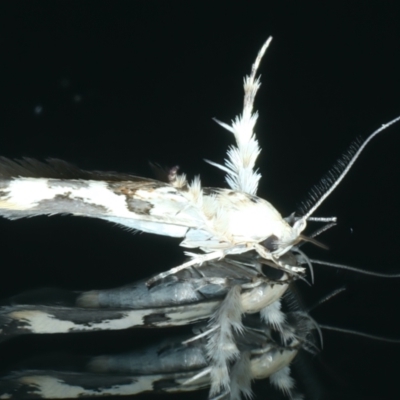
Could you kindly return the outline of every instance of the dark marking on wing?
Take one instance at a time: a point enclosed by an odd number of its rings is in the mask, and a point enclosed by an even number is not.
[[[30,324],[25,320],[21,319],[17,320],[13,318],[6,314],[0,316],[0,341],[5,340],[12,336],[25,334],[30,333],[30,328],[29,330]],[[14,311],[14,308],[9,310]]]
[[[151,210],[154,206],[152,204],[146,201],[138,199],[131,199],[127,198],[127,205],[129,210],[137,214],[148,215],[150,215]]]
[[[145,325],[147,326],[151,326],[158,323],[162,322],[166,322],[170,321],[170,318],[165,315],[165,313],[156,313],[152,314],[144,316],[143,320]]]
[[[46,214],[52,215],[53,214],[68,214],[90,216],[98,217],[102,215],[107,215],[108,209],[101,205],[91,204],[86,202],[82,199],[75,197],[72,200],[67,193],[63,195],[57,195],[52,199],[46,199],[41,201],[34,207],[28,210],[23,210],[3,209],[1,213],[3,217],[14,220],[16,219]]]
[[[181,386],[180,381],[190,378],[191,374],[184,373],[166,374],[166,378],[156,380],[151,375],[147,377],[123,375],[102,374],[67,372],[48,370],[26,370],[13,373],[0,379],[0,393],[9,395],[11,399],[42,399],[41,390],[41,383],[42,377],[57,381],[59,385],[54,393],[59,398],[95,398],[106,396],[118,396],[134,395],[148,391],[165,392],[178,392],[185,391],[185,387]],[[202,388],[208,386],[206,381],[194,385],[195,389]],[[148,389],[147,384],[139,384],[142,379],[147,380],[148,383],[152,382],[152,389]],[[65,394],[57,392],[63,385],[66,392]],[[131,394],[127,390],[130,386],[132,390]],[[192,389],[186,388],[186,390],[194,390]],[[111,390],[115,393],[110,394]]]
[[[171,193],[176,193],[176,190],[171,186],[163,182],[139,178],[135,181],[127,181],[109,182],[108,186],[110,190],[117,194],[120,194],[131,197],[135,195],[136,191],[144,188],[149,192],[157,189],[163,187],[171,187]]]
[[[89,185],[86,181],[82,180],[67,180],[53,179],[49,179],[48,182],[48,186],[49,188],[62,187],[68,187],[72,189],[76,189],[85,188],[89,187]]]
[[[158,182],[151,179],[138,177],[133,175],[113,172],[89,171],[83,170],[67,162],[57,159],[50,158],[43,162],[27,157],[15,160],[8,159],[4,157],[0,157],[0,180],[8,179],[18,177],[45,178],[60,179],[75,179],[90,180],[113,181],[124,181]]]
[[[61,213],[65,213],[67,212],[71,214],[77,215],[81,214],[86,216],[95,215],[93,216],[104,215],[108,213],[108,209],[102,205],[99,205],[85,202],[85,200],[75,197],[71,199],[68,193],[62,195],[57,195],[52,199],[46,199],[39,202],[37,206],[34,207],[30,210],[23,210],[25,217],[27,213],[37,214],[39,210],[46,210],[46,213],[52,214]]]
[[[153,384],[154,391],[158,392],[167,390],[168,389],[175,388],[180,385],[175,379],[162,379],[155,381]]]
[[[0,189],[6,189],[8,188],[11,181],[10,179],[3,179],[0,174]],[[8,193],[7,189],[6,191],[0,190],[0,197],[6,196]]]
[[[209,196],[214,195],[218,195],[221,191],[220,189],[216,188],[204,187],[203,189],[202,187],[203,193],[203,194]]]
[[[9,180],[7,181],[1,181],[0,179],[0,187],[4,182],[4,188],[2,188],[6,190],[0,190],[0,199],[4,200],[8,198],[9,194],[9,191],[8,186],[10,182]]]
[[[5,377],[8,379],[2,379],[0,382],[0,393],[5,394],[11,397],[7,397],[5,398],[18,399],[38,399],[42,398],[38,393],[38,385],[34,384],[25,383],[25,384],[14,379],[14,377]]]
[[[9,337],[31,333],[30,319],[35,312],[41,315],[44,313],[50,319],[54,318],[55,323],[58,321],[65,321],[86,327],[90,327],[94,324],[121,319],[125,317],[125,310],[105,309],[98,310],[94,309],[87,309],[66,307],[48,306],[16,305],[18,306],[4,307],[0,310],[0,337],[2,341]],[[72,332],[82,330],[77,326],[68,330]],[[26,311],[26,318],[23,317]],[[105,330],[108,329],[104,327],[101,329]],[[114,328],[110,326],[111,331]]]
[[[41,391],[40,378],[45,377],[52,378],[58,381],[60,385],[70,386],[73,394],[76,390],[78,386],[85,391],[92,391],[95,393],[86,394],[78,393],[71,398],[94,397],[104,396],[109,389],[113,389],[136,383],[139,380],[132,377],[126,376],[79,373],[71,372],[32,370],[28,370],[10,375],[0,380],[0,393],[6,393],[10,395],[12,399],[42,399]],[[35,377],[38,377],[38,383],[35,383]]]
[[[138,381],[132,377],[107,375],[108,376],[86,374],[68,373],[60,373],[59,379],[64,383],[71,386],[79,386],[87,390],[92,390],[100,393],[105,390],[110,389],[116,386],[128,385]]]

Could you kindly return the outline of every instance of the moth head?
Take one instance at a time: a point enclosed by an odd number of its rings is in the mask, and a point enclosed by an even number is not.
[[[260,245],[264,247],[274,258],[279,257],[291,250],[292,247],[296,245],[303,240],[303,236],[301,234],[307,225],[306,220],[302,219],[297,219],[292,226],[284,219],[282,219],[282,225],[288,228],[281,230],[281,234],[279,235],[272,234],[261,242],[260,241]]]

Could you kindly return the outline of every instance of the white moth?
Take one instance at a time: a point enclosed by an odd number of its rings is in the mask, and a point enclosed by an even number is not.
[[[62,367],[62,357],[39,356],[36,361],[32,360],[4,374],[0,379],[0,398],[16,399],[23,394],[23,398],[74,398],[131,395],[149,391],[170,393],[192,391],[213,386],[214,376],[218,371],[213,358],[209,357],[210,341],[205,334],[208,328],[205,324],[195,326],[196,339],[190,336],[170,337],[155,345],[143,348],[140,343],[136,343],[137,350],[119,354],[105,354],[98,356],[79,356],[76,363],[71,363],[71,357],[66,358]],[[308,315],[296,309],[287,312],[278,329],[274,324],[265,322],[256,315],[246,318],[240,329],[232,333],[233,340],[226,340],[219,344],[227,349],[235,348],[238,353],[229,372],[231,380],[229,388],[218,395],[231,400],[240,400],[242,395],[251,396],[251,380],[270,378],[272,385],[286,393],[289,398],[297,399],[293,380],[289,374],[289,365],[301,348],[315,353],[316,346],[310,331],[318,327]],[[54,333],[62,320],[68,332],[76,332],[71,324],[78,321],[94,329],[99,329],[94,321],[85,320],[85,313],[78,307],[66,308],[57,304],[63,297],[74,298],[73,294],[59,293],[58,301],[51,292],[55,304],[51,309],[38,305],[32,311],[54,317]],[[108,318],[111,326],[114,317],[118,322],[118,313],[114,303],[112,308],[102,308],[103,317]],[[27,307],[25,304],[25,317],[21,316],[21,320],[14,319],[13,326],[21,322],[21,330],[31,328]],[[217,309],[220,316],[231,303],[229,297],[234,296],[239,287],[229,292],[222,306]],[[152,315],[155,322],[161,313],[168,313],[168,307],[154,306]],[[42,321],[36,325],[39,330],[28,333],[53,333],[45,328],[53,326]],[[116,301],[112,293],[103,293],[104,300]],[[31,298],[40,295],[45,299],[46,293],[31,293]],[[196,311],[195,307],[187,305],[186,310]],[[99,314],[93,314],[94,320],[99,321]],[[82,293],[77,293],[75,297],[82,298]],[[125,313],[130,312],[125,305]],[[30,297],[25,293],[25,300]],[[152,299],[149,295],[146,302]]]
[[[239,254],[254,250],[262,257],[290,273],[304,272],[302,267],[286,265],[280,257],[305,238],[302,234],[311,216],[342,180],[369,141],[389,126],[398,121],[399,117],[384,125],[376,131],[360,146],[354,145],[339,166],[340,172],[329,188],[315,191],[319,198],[302,216],[285,220],[270,202],[256,196],[260,174],[254,167],[261,150],[254,133],[254,128],[258,115],[253,109],[254,98],[260,86],[260,82],[256,75],[261,60],[271,41],[270,37],[258,53],[250,75],[244,79],[244,104],[242,112],[230,125],[217,121],[226,129],[233,133],[237,145],[229,148],[224,165],[209,162],[226,172],[226,181],[231,189],[202,188],[199,177],[188,183],[184,175],[178,175],[174,170],[169,176],[169,183],[126,175],[93,173],[79,170],[57,160],[50,160],[48,166],[27,158],[18,162],[2,158],[0,162],[0,215],[10,219],[39,215],[69,214],[99,218],[141,231],[182,238],[181,247],[203,250],[203,254],[188,252],[192,259],[167,273],[172,273],[192,265],[199,265],[208,260],[220,259],[229,254]]]
[[[254,100],[261,83],[256,76],[261,59],[270,43],[271,37],[261,48],[253,65],[251,73],[244,79],[244,103],[242,112],[230,125],[216,121],[235,136],[236,145],[229,148],[224,165],[207,161],[226,173],[226,181],[230,189],[203,188],[198,177],[189,184],[184,175],[178,175],[176,168],[169,172],[167,182],[163,182],[129,175],[82,171],[60,160],[49,160],[47,164],[30,159],[16,161],[0,158],[0,216],[11,219],[41,215],[67,214],[98,218],[119,224],[134,230],[174,237],[182,238],[181,246],[199,251],[187,253],[191,258],[188,262],[161,274],[147,282],[150,287],[156,282],[192,266],[196,266],[249,252],[255,252],[265,263],[283,271],[291,277],[301,277],[306,269],[287,255],[296,254],[303,258],[302,264],[312,264],[297,247],[302,241],[315,241],[303,235],[308,221],[333,222],[334,218],[312,218],[313,213],[341,182],[365,147],[375,136],[400,119],[399,117],[382,126],[368,137],[366,141],[354,144],[329,176],[314,190],[310,204],[306,204],[301,215],[284,218],[269,202],[256,196],[260,175],[255,166],[261,150],[254,132],[257,116],[253,109]],[[216,310],[202,308],[179,323],[178,313],[170,312],[175,325],[186,324],[213,314],[207,334],[208,340],[207,349],[210,366],[208,373],[211,377],[211,396],[217,395],[222,389],[226,391],[233,390],[229,374],[228,364],[240,360],[236,341],[232,339],[234,331],[240,331],[242,314],[249,311],[240,307],[242,292],[234,285]],[[40,333],[41,326],[49,327],[47,333],[77,328],[75,321],[64,321],[68,326],[51,324],[48,315],[24,308],[20,310],[4,310],[3,317],[9,321],[27,321],[32,333]],[[280,293],[275,302],[264,304],[260,301],[255,307],[265,321],[282,331],[286,316],[280,311]],[[275,383],[284,390],[290,386],[288,371],[284,365],[277,373]],[[129,316],[122,320],[122,328],[141,325]],[[101,322],[95,329],[108,329]],[[254,287],[262,288],[262,278]],[[194,381],[203,377],[198,375],[190,378]],[[200,340],[204,332],[196,336],[195,340]],[[222,346],[225,342],[232,346]]]
[[[16,336],[28,334],[44,334],[120,330],[130,328],[158,328],[187,325],[200,321],[208,320],[221,306],[230,292],[237,293],[234,302],[231,295],[226,302],[240,310],[239,320],[243,314],[255,314],[279,300],[286,291],[291,280],[285,273],[272,280],[262,273],[262,264],[254,257],[236,257],[228,257],[219,261],[205,263],[201,270],[201,275],[195,270],[187,269],[172,275],[150,288],[146,284],[147,279],[120,287],[108,289],[72,292],[54,288],[43,288],[20,294],[3,301],[0,307],[0,342]]]

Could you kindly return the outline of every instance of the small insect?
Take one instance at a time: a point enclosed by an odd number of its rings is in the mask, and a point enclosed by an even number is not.
[[[238,293],[229,300],[237,309],[239,320],[243,314],[254,314],[276,302],[286,291],[292,279],[283,272],[271,272],[271,268],[263,271],[262,260],[255,255],[248,254],[234,257],[230,256],[218,261],[210,261],[205,263],[200,270],[192,269],[182,270],[161,280],[150,289],[146,284],[146,279],[121,287],[109,289],[74,292],[50,288],[39,289],[17,295],[2,301],[0,308],[0,342],[19,335],[32,334],[91,332],[101,330],[118,330],[136,327],[151,328],[159,328],[192,324],[196,322],[209,319],[232,290]]]
[[[209,321],[207,329],[191,339],[190,342],[207,341],[209,361],[206,372],[211,383],[211,392],[213,396],[223,389],[229,392],[231,385],[231,371],[228,365],[234,361],[239,362],[240,353],[237,338],[245,329],[241,321],[245,315],[261,313],[262,317],[257,320],[270,325],[280,332],[284,330],[285,318],[280,310],[280,300],[293,279],[284,272],[263,265],[264,261],[255,253],[231,256],[219,261],[208,261],[199,269],[185,269],[165,277],[149,288],[144,280],[119,288],[81,292],[71,292],[54,289],[40,289],[17,295],[5,301],[0,309],[0,340],[5,340],[19,335],[69,333],[117,330],[135,327],[152,328],[161,328],[186,325],[201,321]],[[292,258],[290,264],[295,265],[296,256],[289,253],[281,257]]]
[[[76,357],[76,360],[64,356],[64,366],[58,367],[63,357],[40,357],[36,360],[30,360],[12,372],[0,378],[0,391],[3,397],[12,399],[22,397],[27,398],[72,398],[132,395],[150,391],[157,392],[175,393],[199,390],[210,386],[210,373],[213,369],[208,361],[208,342],[204,336],[195,341],[189,336],[179,336],[173,338],[165,339],[160,343],[149,347],[120,354],[111,354],[96,356]],[[247,396],[251,395],[251,381],[255,379],[264,379],[270,377],[272,384],[279,389],[284,389],[291,398],[295,398],[294,384],[288,375],[288,366],[301,348],[317,348],[310,333],[314,326],[314,322],[302,313],[298,312],[287,313],[284,332],[286,336],[256,318],[246,319],[242,332],[235,333],[240,355],[230,370],[232,380],[229,399],[240,399],[242,394]],[[195,331],[200,332],[207,330],[207,326],[195,326]],[[285,378],[290,384],[283,387],[281,383]]]
[[[314,213],[345,177],[363,150],[372,139],[400,119],[396,118],[376,130],[364,142],[356,141],[328,175],[312,190],[310,198],[299,211],[284,218],[270,203],[256,195],[261,176],[255,165],[261,150],[254,132],[258,114],[253,111],[254,100],[261,83],[256,74],[262,58],[271,41],[271,37],[260,49],[249,76],[244,79],[244,100],[243,111],[230,125],[216,121],[233,134],[236,144],[228,149],[226,163],[207,162],[225,172],[229,189],[203,187],[198,177],[189,182],[175,167],[166,172],[163,181],[110,172],[83,171],[61,160],[51,159],[44,163],[28,158],[16,161],[0,157],[0,216],[11,219],[43,215],[67,214],[97,218],[118,224],[130,229],[183,239],[180,246],[194,250],[184,253],[191,258],[187,262],[140,283],[115,290],[86,292],[73,295],[65,304],[58,305],[25,301],[3,306],[0,311],[1,338],[28,333],[58,333],[124,329],[132,327],[160,327],[185,325],[209,319],[208,327],[190,340],[197,341],[207,338],[207,372],[210,378],[210,398],[232,394],[233,398],[239,398],[241,393],[234,395],[237,378],[234,373],[234,366],[240,362],[241,352],[237,333],[243,330],[242,318],[249,313],[260,313],[259,323],[270,324],[282,336],[288,315],[281,311],[281,300],[291,280],[298,279],[305,280],[306,266],[312,271],[312,264],[335,265],[308,258],[299,247],[306,242],[325,247],[314,238],[336,223],[335,217],[313,217]],[[292,397],[286,365],[276,372],[281,374],[280,387]],[[303,234],[309,221],[328,224],[309,235]],[[280,272],[279,277],[271,280],[263,271],[264,265]],[[200,374],[190,378],[196,380],[204,377]],[[169,293],[174,293],[172,302]]]
[[[270,260],[275,266],[292,274],[301,273],[305,269],[285,264],[280,257],[301,242],[311,240],[302,234],[315,211],[340,183],[347,174],[362,151],[373,138],[400,119],[396,118],[375,131],[363,143],[355,142],[326,178],[312,190],[311,201],[305,204],[302,215],[285,218],[267,201],[256,196],[258,185],[261,175],[254,167],[261,150],[253,132],[258,115],[253,109],[254,100],[261,83],[256,74],[262,58],[271,41],[270,37],[258,53],[250,75],[244,79],[244,103],[242,113],[230,125],[216,121],[235,136],[236,146],[229,147],[224,165],[208,162],[226,172],[226,181],[230,189],[202,188],[199,177],[188,183],[185,174],[179,175],[176,169],[170,170],[167,183],[128,175],[82,171],[60,160],[51,160],[44,164],[28,158],[17,161],[0,158],[0,176],[2,189],[0,193],[0,215],[10,219],[41,215],[68,214],[99,218],[119,224],[135,230],[182,238],[181,247],[203,250],[203,254],[187,252],[191,260],[168,272],[173,273],[193,265],[201,265],[206,261],[221,259],[230,254],[240,254],[253,250],[266,260]],[[155,283],[153,278],[148,284]]]
[[[319,326],[304,312],[294,305],[293,296],[284,295],[289,308],[283,317],[280,310],[281,296],[276,293],[271,298],[275,286],[280,292],[289,282],[282,280],[283,271],[279,279],[269,279],[267,291],[262,285],[252,286],[261,277],[258,256],[251,258],[242,256],[204,264],[201,277],[190,268],[162,280],[157,286],[148,289],[144,281],[111,290],[84,292],[70,292],[53,289],[43,289],[21,294],[8,300],[9,305],[0,309],[3,339],[20,334],[72,333],[126,328],[127,321],[139,326],[163,327],[201,320],[206,320],[193,328],[194,335],[172,337],[148,348],[121,354],[86,357],[81,356],[73,363],[70,358],[39,356],[37,360],[29,360],[12,369],[0,378],[0,392],[4,398],[71,398],[127,395],[150,391],[171,393],[190,391],[211,387],[211,394],[239,400],[242,395],[251,395],[251,380],[270,378],[272,384],[293,399],[297,399],[293,380],[290,376],[289,365],[300,349],[316,352],[317,346],[310,332]],[[221,379],[216,380],[214,374],[223,374],[226,367],[229,378],[222,393],[218,392]],[[269,319],[259,317],[260,308]],[[263,285],[268,280],[264,274]],[[252,290],[246,290],[249,283]],[[272,318],[274,312],[278,319]]]
[[[213,385],[213,373],[217,372],[214,360],[210,355],[210,344],[219,337],[210,335],[210,325],[213,332],[218,331],[218,324],[212,321],[194,326],[192,335],[170,337],[150,346],[144,347],[131,344],[132,351],[122,353],[94,355],[42,355],[21,362],[0,376],[0,392],[3,398],[13,399],[26,398],[73,398],[135,395],[143,392],[166,393],[178,393],[206,389]],[[120,324],[121,316],[125,314],[138,321],[142,318],[154,327],[163,327],[169,317],[172,324],[179,325],[183,320],[176,317],[177,313],[196,315],[199,305],[207,309],[210,303],[221,317],[223,308],[230,304],[230,297],[235,295],[235,290],[226,292],[226,287],[218,277],[212,278],[212,271],[235,270],[235,263],[227,258],[222,261],[205,265],[209,282],[202,286],[208,280],[191,278],[187,270],[179,272],[181,279],[171,280],[172,275],[161,284],[162,289],[149,294],[144,280],[122,288],[103,291],[87,292],[70,292],[53,289],[39,290],[13,297],[7,310],[2,316],[3,333],[25,334],[66,333],[125,328]],[[269,378],[271,384],[288,398],[293,400],[302,398],[290,373],[290,365],[300,351],[316,355],[322,346],[321,328],[332,328],[318,325],[306,311],[302,311],[295,296],[289,290],[280,300],[273,303],[273,307],[279,314],[281,299],[285,306],[284,319],[264,321],[258,314],[248,315],[233,322],[241,324],[239,330],[234,328],[232,338],[229,333],[217,344],[237,353],[229,370],[229,390],[216,397],[237,400],[252,393],[251,381]],[[171,292],[183,293],[183,285],[187,288],[196,287],[208,300],[200,297],[185,305],[180,300],[174,314],[170,312]],[[92,303],[85,312],[85,302],[89,297]],[[198,319],[208,320],[200,313]],[[8,323],[4,323],[4,317],[10,317]],[[216,305],[216,297],[223,303]],[[215,346],[211,346],[212,352],[216,351]],[[314,334],[318,330],[319,340]],[[244,281],[243,276],[236,281]]]

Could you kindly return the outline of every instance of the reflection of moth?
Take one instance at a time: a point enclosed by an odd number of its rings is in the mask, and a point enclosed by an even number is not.
[[[181,246],[199,251],[187,253],[191,260],[144,282],[139,290],[147,295],[168,285],[168,279],[182,279],[187,282],[188,276],[180,277],[181,272],[190,275],[192,302],[179,291],[175,302],[156,316],[150,306],[143,311],[132,310],[141,298],[129,286],[121,297],[121,289],[113,298],[126,299],[125,306],[108,314],[102,309],[100,313],[95,313],[103,299],[94,292],[77,297],[75,306],[84,306],[79,311],[66,313],[60,308],[21,305],[2,309],[3,335],[13,335],[30,332],[34,333],[118,329],[136,326],[152,326],[183,325],[211,317],[208,328],[196,340],[207,337],[207,359],[211,381],[210,397],[227,394],[232,388],[232,375],[242,356],[236,333],[243,330],[242,315],[251,312],[260,312],[261,319],[283,336],[291,330],[284,326],[290,316],[281,311],[280,299],[287,286],[286,281],[295,278],[304,279],[305,265],[311,268],[311,261],[298,247],[306,241],[319,245],[313,236],[307,237],[303,233],[308,221],[335,222],[335,218],[313,218],[312,215],[342,180],[369,141],[387,127],[400,119],[396,119],[378,129],[363,144],[355,143],[311,195],[299,213],[283,218],[270,203],[256,196],[260,175],[254,166],[260,151],[253,129],[257,119],[257,113],[253,113],[253,102],[260,84],[256,74],[261,59],[270,42],[269,39],[259,52],[250,74],[244,81],[245,92],[243,112],[229,125],[219,122],[225,128],[234,134],[236,145],[230,148],[224,165],[210,163],[226,172],[226,180],[230,189],[202,188],[198,177],[190,183],[174,168],[167,172],[164,182],[120,174],[83,171],[59,160],[51,160],[46,164],[30,159],[12,161],[4,158],[0,159],[0,215],[12,219],[38,215],[69,214],[98,218],[113,222],[135,230],[182,238]],[[282,368],[271,377],[280,389],[292,396],[293,385],[287,368]],[[210,285],[221,290],[218,304],[209,305],[210,299],[198,299],[199,293]],[[271,282],[261,269],[263,265],[279,270],[281,282]],[[229,262],[243,271],[230,280]],[[163,306],[167,293],[156,298],[154,306]],[[218,271],[206,274],[211,265]],[[193,270],[198,276],[199,282],[193,280]],[[212,290],[212,301],[219,297]],[[250,297],[249,304],[243,300],[246,296]]]
[[[293,385],[288,366],[301,348],[315,352],[316,347],[311,331],[317,326],[308,315],[293,306],[293,300],[288,301],[289,310],[283,320],[262,321],[256,312],[270,310],[270,318],[274,311],[279,317],[279,300],[289,282],[285,273],[271,269],[261,274],[262,265],[255,259],[242,256],[204,264],[200,274],[195,269],[187,269],[165,278],[149,289],[144,281],[120,288],[85,292],[67,292],[54,289],[40,290],[13,297],[8,301],[14,305],[1,307],[0,322],[3,328],[3,339],[16,335],[32,333],[37,334],[87,332],[98,330],[116,330],[131,327],[162,327],[186,324],[213,317],[208,323],[196,325],[192,335],[170,338],[157,345],[123,354],[69,358],[60,370],[61,356],[46,358],[29,361],[0,380],[0,392],[28,398],[41,398],[90,396],[134,394],[150,391],[171,393],[196,390],[209,387],[215,380],[213,376],[231,360],[225,391],[230,393],[232,399],[239,399],[242,394],[251,394],[251,380],[270,377],[272,384],[294,396]],[[212,357],[218,346],[219,358]],[[282,387],[281,378],[286,379],[286,386]],[[241,314],[248,314],[243,320]]]

